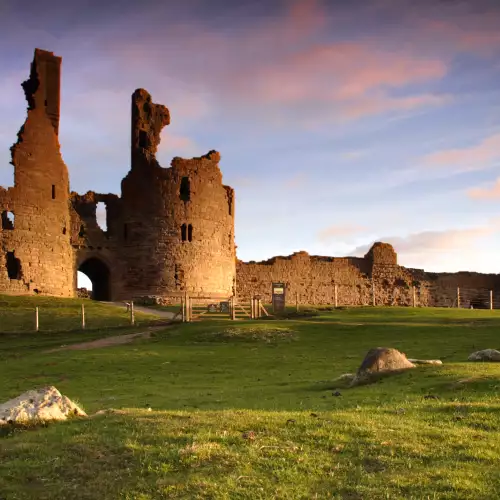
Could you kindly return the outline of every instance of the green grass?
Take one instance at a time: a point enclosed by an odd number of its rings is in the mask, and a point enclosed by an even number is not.
[[[4,333],[33,332],[35,328],[35,308],[39,307],[39,332],[58,332],[72,330],[81,330],[81,308],[83,303],[85,307],[86,330],[94,330],[108,328],[125,327],[130,324],[130,319],[126,309],[104,304],[87,299],[62,299],[50,297],[29,296],[25,297],[16,296],[0,295],[0,336]],[[137,325],[159,321],[156,316],[136,312],[135,316]]]
[[[44,352],[50,335],[25,334],[1,339],[0,402],[16,396],[25,390],[50,384],[83,406],[89,414],[108,407],[124,411],[27,430],[10,430],[0,440],[0,498],[13,499],[117,498],[134,499],[180,498],[191,499],[492,499],[500,489],[500,448],[500,363],[469,363],[466,357],[474,350],[499,347],[500,311],[394,308],[357,308],[321,312],[309,319],[233,322],[216,320],[176,326],[155,333],[153,338],[126,345],[88,351]],[[379,346],[396,347],[411,357],[443,359],[444,366],[426,366],[355,389],[339,388],[334,381],[341,373],[355,372],[368,348]],[[59,343],[86,339],[88,332],[55,334]]]

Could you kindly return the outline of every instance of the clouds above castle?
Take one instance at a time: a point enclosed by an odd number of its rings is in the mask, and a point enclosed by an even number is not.
[[[481,228],[498,206],[498,167],[500,163],[500,5],[494,0],[461,1],[359,0],[351,2],[318,0],[242,1],[125,2],[24,2],[22,7],[14,0],[2,2],[0,56],[0,185],[9,179],[9,149],[25,116],[25,101],[19,84],[27,75],[34,46],[48,49],[63,57],[61,132],[62,153],[70,171],[73,190],[115,192],[130,163],[130,94],[140,86],[170,108],[172,123],[164,132],[157,158],[166,167],[173,156],[197,156],[215,148],[221,152],[224,181],[237,189],[236,234],[240,259],[259,259],[303,249],[313,253],[341,255],[388,235],[400,239],[394,244],[403,265],[443,266],[500,271],[500,265],[488,252],[500,245],[497,232],[485,234],[478,251],[468,254],[468,241],[476,240],[470,228]],[[462,234],[461,238],[449,239],[464,257],[450,264],[423,248],[411,234]],[[273,228],[263,242],[261,224],[266,222]]]

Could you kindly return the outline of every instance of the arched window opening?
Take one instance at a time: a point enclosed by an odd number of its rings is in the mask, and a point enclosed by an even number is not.
[[[56,198],[56,186],[54,185],[52,185],[52,199],[55,200]]]
[[[189,224],[188,227],[188,241],[191,242],[193,237],[193,228],[191,224]]]
[[[2,222],[2,229],[7,230],[13,230],[15,226],[15,217],[13,212],[9,211],[4,211],[1,216]]]
[[[186,224],[182,224],[181,229],[181,239],[182,241],[186,241],[187,239],[187,226]]]

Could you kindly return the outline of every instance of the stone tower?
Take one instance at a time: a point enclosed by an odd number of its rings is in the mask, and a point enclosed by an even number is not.
[[[119,251],[123,267],[122,296],[127,297],[145,295],[156,295],[187,290],[192,293],[231,294],[235,272],[234,217],[234,190],[222,184],[222,175],[218,165],[221,156],[214,150],[201,157],[189,159],[173,158],[170,168],[162,168],[158,163],[155,156],[160,140],[161,130],[171,122],[168,109],[164,106],[153,103],[150,95],[144,89],[138,89],[132,94],[131,169],[122,182],[122,236],[123,242]]]
[[[0,208],[1,216],[0,239],[0,290],[5,293],[38,293],[63,296],[73,296],[75,287],[75,274],[73,254],[69,233],[70,222],[68,170],[61,157],[58,137],[59,123],[61,58],[50,52],[36,49],[29,78],[22,84],[28,103],[27,119],[18,134],[18,141],[11,149],[14,172],[14,187],[0,188]]]

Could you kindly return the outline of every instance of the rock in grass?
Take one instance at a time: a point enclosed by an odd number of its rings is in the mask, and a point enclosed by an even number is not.
[[[55,387],[51,386],[35,390],[31,390],[24,393],[19,396],[0,405],[0,425],[12,423],[26,423],[32,421],[66,420],[70,416],[87,416],[85,412],[68,398],[63,396]]]
[[[367,353],[352,382],[351,386],[366,384],[374,381],[382,376],[393,374],[415,367],[406,357],[406,355],[393,348],[378,347],[372,349]]]
[[[484,350],[478,351],[471,354],[468,358],[469,361],[485,361],[500,362],[500,351],[493,349],[486,349]]]
[[[407,360],[413,364],[420,365],[441,365],[443,364],[441,360],[435,359],[436,360],[414,359],[409,359]]]

